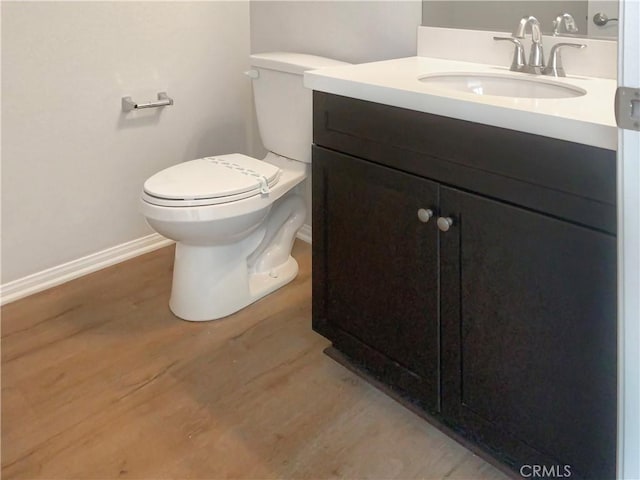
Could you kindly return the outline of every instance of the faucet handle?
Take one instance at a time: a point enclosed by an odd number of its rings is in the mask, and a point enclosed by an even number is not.
[[[568,47],[580,49],[586,48],[586,45],[581,43],[576,43],[562,42],[554,45],[551,50],[549,60],[547,66],[543,70],[542,74],[565,78],[566,74],[562,65],[560,50],[565,47]]]
[[[522,44],[519,39],[511,37],[502,37],[494,36],[493,39],[497,41],[508,41],[514,44],[515,47],[511,66],[510,67],[510,71],[520,71],[526,66],[525,59],[525,53],[524,48]]]

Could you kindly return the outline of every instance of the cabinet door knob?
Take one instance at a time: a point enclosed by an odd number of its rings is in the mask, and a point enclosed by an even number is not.
[[[428,209],[420,208],[417,213],[418,217],[419,220],[424,223],[427,223],[433,215],[434,214],[432,210]]]
[[[452,226],[454,222],[452,218],[450,217],[439,217],[437,221],[437,225],[439,229],[440,230],[444,232],[448,231],[451,226]]]

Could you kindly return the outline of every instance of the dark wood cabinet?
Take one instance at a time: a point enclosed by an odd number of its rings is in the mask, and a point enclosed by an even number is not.
[[[441,212],[455,220],[451,229],[440,234],[443,374],[443,417],[461,431],[473,433],[474,438],[498,452],[512,452],[504,457],[519,471],[522,464],[569,465],[574,478],[615,478],[616,410],[616,242],[613,236],[517,207],[453,189],[443,187],[440,191]]]
[[[616,337],[615,153],[599,149],[315,92],[314,97],[313,198],[313,326],[355,365],[426,411],[432,420],[440,423],[515,471],[526,465],[544,465],[547,478],[562,477],[603,479],[615,477],[616,443]],[[501,147],[521,153],[509,163]],[[531,168],[541,151],[545,157]],[[425,210],[435,214],[426,223]],[[584,169],[572,176],[580,161]]]
[[[342,334],[336,338],[338,345],[348,349],[350,344],[357,342],[378,352],[397,365],[398,370],[404,369],[406,388],[428,409],[437,409],[439,396],[439,348],[437,231],[418,219],[418,209],[435,211],[438,200],[438,184],[382,166],[372,168],[367,162],[326,150],[316,149],[314,155],[315,193],[323,197],[312,217],[322,236],[321,244],[327,254],[316,256],[324,261],[323,267],[314,269],[314,273],[322,273],[323,279],[314,278],[316,299],[324,299],[321,305],[322,313],[314,316],[316,328]],[[382,364],[372,359],[367,367],[373,371]]]

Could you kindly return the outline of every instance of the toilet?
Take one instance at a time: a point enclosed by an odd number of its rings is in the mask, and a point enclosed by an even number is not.
[[[298,273],[298,264],[290,254],[296,234],[305,221],[306,209],[305,200],[292,189],[306,178],[311,160],[312,126],[312,93],[303,87],[303,71],[346,64],[336,60],[305,54],[275,52],[251,55],[251,70],[245,72],[252,80],[259,132],[267,152],[266,158],[258,159],[237,153],[211,156],[181,163],[156,173],[145,182],[140,202],[142,212],[150,226],[161,235],[176,241],[174,269],[169,307],[175,315],[185,320],[202,321],[218,319],[238,311],[293,280]]]

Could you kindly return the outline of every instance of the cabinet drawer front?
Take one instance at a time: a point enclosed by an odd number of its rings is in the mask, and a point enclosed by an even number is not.
[[[443,342],[443,409],[467,428],[482,432],[486,442],[497,448],[510,436],[571,467],[576,477],[593,478],[613,478],[615,474],[616,418],[616,237],[474,195],[447,188],[441,188],[441,212],[454,218],[454,226],[441,236],[442,320]],[[532,463],[532,458],[519,458],[524,463]]]
[[[413,111],[314,91],[314,144],[326,147],[380,163],[444,183],[523,206],[613,233],[615,232],[616,174],[616,157],[613,151],[460,120]]]

